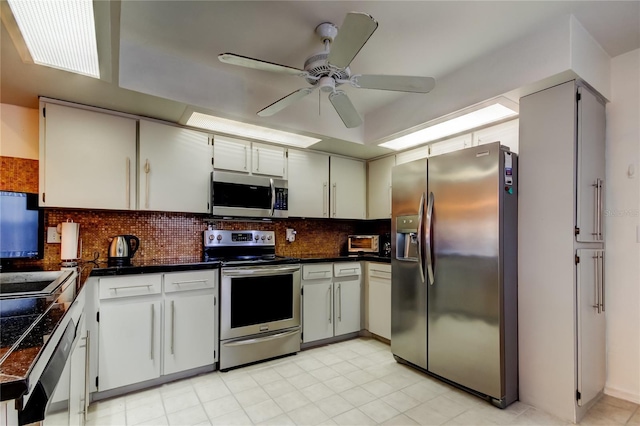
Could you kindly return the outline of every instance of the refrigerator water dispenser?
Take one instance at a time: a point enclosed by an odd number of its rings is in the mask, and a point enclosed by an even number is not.
[[[401,216],[396,219],[396,258],[402,260],[407,260],[418,261],[418,249],[419,239],[418,230],[419,218],[416,214],[409,216]]]

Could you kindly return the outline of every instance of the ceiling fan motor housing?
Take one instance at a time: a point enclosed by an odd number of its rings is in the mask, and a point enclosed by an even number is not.
[[[348,80],[350,77],[350,69],[347,67],[341,70],[329,66],[327,60],[329,53],[328,51],[321,51],[307,58],[304,65],[304,70],[307,71],[311,78],[306,78],[307,82],[312,85],[318,84],[319,78],[332,76],[334,79],[343,80]],[[336,81],[336,85],[342,84],[337,82]]]

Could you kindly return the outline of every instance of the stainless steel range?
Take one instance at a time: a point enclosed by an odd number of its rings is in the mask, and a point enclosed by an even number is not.
[[[221,278],[220,341],[220,369],[224,371],[234,367],[271,358],[294,353],[299,351],[301,338],[300,293],[301,279],[299,259],[279,257],[275,255],[275,233],[271,231],[251,231],[206,230],[204,234],[204,261],[222,261]]]

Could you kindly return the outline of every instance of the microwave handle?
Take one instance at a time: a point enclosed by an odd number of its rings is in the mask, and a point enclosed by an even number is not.
[[[274,216],[275,211],[276,195],[275,187],[273,179],[269,179],[270,184],[271,196],[271,205],[270,216]]]

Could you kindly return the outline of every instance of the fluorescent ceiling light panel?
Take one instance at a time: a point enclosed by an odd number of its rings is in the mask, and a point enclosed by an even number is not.
[[[188,126],[198,127],[216,132],[254,139],[266,141],[279,144],[288,145],[305,148],[322,140],[292,133],[272,129],[245,123],[204,114],[197,112],[193,112],[187,122]]]
[[[516,115],[517,112],[501,104],[497,103],[477,110],[417,131],[378,145],[395,150],[400,150],[439,139],[475,128]]]
[[[95,28],[93,5],[92,0],[7,0],[32,58],[35,63],[97,78],[100,76]]]

